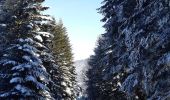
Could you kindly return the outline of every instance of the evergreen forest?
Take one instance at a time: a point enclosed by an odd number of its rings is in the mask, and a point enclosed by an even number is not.
[[[69,34],[65,25],[64,20],[56,18],[50,14],[43,13],[47,10],[51,8],[42,4],[46,1],[52,1],[50,0],[0,0],[0,100],[170,100],[170,0],[103,0],[100,7],[95,11],[101,15],[103,19],[99,19],[103,24],[104,33],[100,34],[97,39],[94,49],[94,54],[90,55],[86,60],[77,62],[74,59],[74,55],[70,39]],[[78,67],[82,69],[76,72]],[[79,81],[84,81],[80,85]],[[81,19],[87,21],[89,19]],[[84,61],[84,65],[80,65],[83,63]]]

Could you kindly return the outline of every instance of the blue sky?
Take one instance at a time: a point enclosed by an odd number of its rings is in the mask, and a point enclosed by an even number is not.
[[[73,51],[74,55],[74,59],[77,60],[88,58],[92,53],[93,55],[93,50],[95,46],[98,36],[104,32],[104,30],[102,27],[103,23],[100,22],[101,17],[102,18],[101,14],[98,14],[96,9],[100,7],[101,5],[102,0],[46,0],[45,5],[50,7],[51,8],[47,11],[45,12],[55,17],[57,20],[62,19],[65,27],[67,28],[67,31],[69,36]]]

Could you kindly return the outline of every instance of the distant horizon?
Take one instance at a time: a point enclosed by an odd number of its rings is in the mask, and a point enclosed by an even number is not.
[[[80,60],[87,59],[93,54],[93,52],[97,39],[100,34],[104,33],[103,24],[103,23],[99,21],[102,19],[102,15],[96,12],[98,12],[96,9],[100,7],[100,3],[104,0],[92,0],[94,1],[86,0],[87,1],[82,0],[76,1],[75,0],[65,1],[66,0],[58,1],[60,0],[52,1],[49,0],[45,2],[45,5],[50,7],[51,8],[44,13],[46,13],[51,15],[55,17],[57,21],[61,19],[62,19],[63,23],[67,30],[68,35],[72,46],[72,51],[74,55],[74,61]]]

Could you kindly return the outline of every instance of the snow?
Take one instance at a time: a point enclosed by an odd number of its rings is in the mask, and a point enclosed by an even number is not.
[[[31,62],[32,65],[37,66],[41,66],[42,62],[41,59],[37,59],[37,61]]]
[[[45,77],[41,75],[40,77],[39,75],[40,80],[42,80],[42,81],[47,79]]]
[[[33,27],[31,25],[27,25],[28,28],[32,29]]]
[[[61,85],[66,86],[67,86],[65,82],[62,82]]]
[[[18,17],[14,15],[11,17],[15,19]]]
[[[29,62],[32,62],[32,59],[28,56],[23,56],[22,58]]]
[[[54,37],[53,36],[51,33],[47,32],[35,32],[38,34],[48,38],[50,37]]]
[[[8,26],[5,24],[0,24],[0,26],[4,27]]]
[[[30,45],[26,44],[25,45],[24,43],[23,48],[26,48],[30,50],[36,51],[38,50],[34,47]]]
[[[29,64],[26,64],[22,67],[27,68],[31,68],[33,67]]]
[[[24,49],[22,50],[31,54],[36,57],[37,57],[41,56],[37,53],[36,53],[32,50],[25,48],[27,49]],[[21,47],[21,49],[22,49],[22,48]]]
[[[117,14],[116,13],[118,20],[116,21],[121,22],[123,18],[123,6],[121,5],[119,6],[117,6],[115,10],[116,10]]]
[[[109,50],[105,53],[108,54],[109,54],[113,52],[112,50]]]
[[[43,40],[41,36],[40,35],[36,35],[34,38],[38,40],[39,42],[43,42]]]
[[[9,55],[7,54],[3,54],[4,57],[7,57]]]
[[[20,42],[24,42],[24,39],[20,38],[19,40]]]
[[[36,82],[36,85],[37,89],[41,89],[46,90],[47,88],[45,85],[39,82]]]
[[[71,95],[72,94],[71,89],[67,87],[66,89],[66,93],[69,95]]]
[[[15,89],[19,91],[23,94],[27,95],[31,95],[31,90],[26,87],[19,84],[15,86]]]
[[[18,63],[14,61],[8,61],[8,60],[2,65],[4,66],[9,64],[16,65]]]
[[[6,93],[4,93],[0,94],[0,97],[6,97],[10,95],[10,93],[8,92]]]
[[[138,96],[134,96],[136,97],[134,98],[138,100],[140,98]]]
[[[34,77],[30,75],[31,76],[28,76],[24,79],[27,81],[37,82],[37,81]]]
[[[44,24],[48,24],[48,22],[46,21],[34,21],[36,25],[37,24],[44,25]],[[42,29],[38,28],[37,27],[36,31],[40,31]]]
[[[22,42],[26,42],[33,43],[34,41],[30,38],[24,39],[20,38],[19,41]]]
[[[22,71],[26,68],[28,69],[32,68],[32,66],[28,64],[21,64],[17,66],[15,66],[11,69],[13,70],[17,70]]]
[[[20,77],[14,77],[16,78],[12,78],[10,81],[10,83],[19,83],[23,82],[23,79]]]
[[[37,16],[45,20],[52,21],[53,19],[53,18],[49,16],[41,15],[42,16]]]
[[[19,48],[21,46],[18,44],[11,44],[11,46],[7,48],[6,49],[6,50],[10,50],[14,48]]]
[[[0,74],[0,77],[3,78],[7,78],[11,77],[11,74]]]
[[[52,98],[49,92],[47,91],[43,91],[43,95],[44,93],[49,99],[46,98],[46,100],[53,100],[49,98]]]
[[[21,50],[22,48],[22,46],[20,46],[17,48]]]
[[[115,77],[118,79],[120,79],[120,76],[118,75]]]
[[[40,43],[36,42],[35,44],[39,47],[47,48],[45,46]]]
[[[116,84],[121,87],[121,83],[119,82]]]
[[[12,74],[12,76],[16,76],[21,75],[19,73],[16,73]]]
[[[127,99],[142,99],[144,93],[145,99],[150,100],[162,100],[169,99],[170,96],[168,94],[170,93],[169,88],[170,84],[169,77],[170,58],[169,49],[169,43],[170,38],[169,23],[170,17],[169,10],[170,6],[168,6],[169,0],[128,0],[112,0],[105,0],[104,6],[101,11],[106,21],[106,32],[103,36],[107,37],[108,41],[104,45],[111,43],[114,46],[112,55],[113,59],[109,59],[109,57],[102,57],[106,55],[99,56],[101,55],[97,51],[95,57],[102,59],[101,62],[99,60],[99,65],[94,66],[94,72],[97,71],[100,73],[103,69],[106,72],[101,74],[100,75],[96,74],[98,76],[95,81],[92,80],[92,86],[97,87],[95,86],[98,82],[100,80],[99,85],[103,80],[99,78],[98,77],[104,76],[108,75],[109,78],[105,81],[110,81],[110,79],[116,77],[117,73],[120,75],[121,83],[116,83],[113,81],[110,83],[114,85],[116,84],[120,86],[117,86],[118,91],[115,92],[115,96],[119,91],[126,94]],[[111,90],[107,86],[100,84],[102,85],[98,87],[109,92]],[[106,66],[105,62],[109,62],[110,66]],[[108,5],[112,5],[114,11],[111,13],[112,8]],[[105,92],[99,90],[100,94],[104,94]],[[94,73],[92,77],[93,79],[96,78]],[[115,15],[111,16],[112,13],[115,13]],[[106,95],[112,95],[112,93],[108,94]],[[116,66],[121,66],[119,71],[119,67]],[[114,8],[113,5],[117,5]],[[104,52],[108,52],[105,49]],[[114,32],[111,30],[114,29]],[[115,20],[113,21],[109,19]],[[114,78],[116,79],[120,77]],[[94,62],[95,65],[95,59]],[[102,66],[102,68],[99,67]]]
[[[30,24],[26,26],[31,29],[33,28],[33,24],[32,23],[28,23]]]
[[[23,71],[25,69],[21,66],[23,65],[20,65],[13,67],[12,70],[16,70]]]

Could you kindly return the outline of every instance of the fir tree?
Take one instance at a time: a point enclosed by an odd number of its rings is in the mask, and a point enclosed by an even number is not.
[[[71,51],[72,50],[71,47],[68,36],[67,35],[66,29],[63,25],[62,21],[60,19],[60,22],[55,25],[52,31],[53,35],[54,35],[52,49],[53,49],[53,53],[55,56],[55,60],[58,65],[58,71],[59,69],[58,75],[57,73],[59,79],[54,81],[55,82],[56,82],[59,87],[58,89],[59,93],[63,99],[68,100],[74,100],[76,98],[75,89],[76,84],[75,75],[75,67],[73,65],[73,55]],[[55,90],[54,92],[56,92]]]
[[[88,98],[91,100],[94,100],[101,99],[104,94],[102,96],[102,84],[104,84],[103,80],[102,79],[102,66],[101,62],[102,63],[101,61],[103,56],[104,47],[103,49],[104,44],[104,40],[100,37],[97,44],[97,48],[95,48],[94,53],[95,51],[95,55],[92,55],[88,61],[88,63],[90,67],[90,68],[86,74],[87,74],[88,79],[87,83],[88,87],[87,90],[88,94]]]
[[[100,84],[98,87],[102,86],[104,91],[98,91],[102,94],[106,94],[109,100],[119,99],[122,100],[147,100],[145,99],[152,100],[156,99],[161,100],[167,100],[170,98],[169,93],[169,60],[169,33],[168,29],[169,23],[169,7],[170,2],[166,0],[104,0],[103,5],[99,10],[105,17],[101,20],[105,22],[104,29],[105,27],[106,31],[102,37],[106,39],[105,46],[103,51],[105,56],[101,57],[101,61],[99,65],[103,64],[103,68],[100,69],[91,64],[91,66],[100,70],[102,75],[101,76],[102,82],[105,84],[103,85]],[[97,81],[89,80],[96,84],[100,83]],[[97,53],[95,52],[95,56],[97,57]],[[94,73],[97,70],[93,70]],[[95,87],[98,85],[94,85]],[[110,91],[112,92],[105,92]]]
[[[91,68],[90,69],[87,74],[88,78],[89,78],[88,85],[89,86],[87,90],[88,90],[89,98],[89,99],[94,100],[104,100],[102,99],[108,100],[112,100],[116,99],[117,100],[121,100],[125,99],[125,95],[123,92],[119,91],[120,85],[120,79],[119,72],[117,72],[110,68],[112,65],[111,66],[112,59],[110,59],[111,55],[109,54],[113,52],[110,50],[110,46],[109,48],[105,48],[107,47],[107,39],[102,35],[99,39],[97,43],[98,43],[97,48],[94,50],[95,54],[96,55],[91,56],[89,60],[89,64]],[[120,69],[116,69],[114,70],[119,70],[120,72]]]
[[[0,98],[9,99],[54,99],[51,95],[50,90],[47,86],[51,81],[44,65],[43,59],[41,59],[41,56],[46,55],[51,56],[45,51],[48,51],[48,49],[44,43],[45,42],[51,42],[50,37],[53,37],[50,33],[42,31],[41,26],[42,24],[46,24],[48,23],[43,23],[41,22],[46,22],[50,20],[46,15],[42,15],[40,12],[47,9],[47,7],[42,7],[41,4],[44,0],[16,0],[14,1],[10,0],[6,0],[5,5],[4,3],[3,12],[7,13],[4,16],[6,17],[4,23],[7,27],[7,29],[3,31],[7,33],[5,33],[5,38],[7,39],[7,43],[5,43],[5,47],[3,50],[3,54],[0,60],[0,64],[1,66],[0,71],[3,76],[1,82]],[[0,21],[3,22],[2,18]]]
[[[170,14],[169,10],[170,6],[169,7],[170,2],[166,0],[138,0],[136,4],[136,5],[139,9],[136,13],[121,26],[119,27],[120,31],[125,37],[124,36],[125,42],[125,46],[127,47],[127,51],[129,55],[128,60],[129,63],[127,67],[129,70],[129,74],[125,80],[122,85],[122,90],[126,92],[129,96],[134,97],[135,95],[136,99],[160,100],[168,100],[170,97],[169,90],[170,82],[168,82],[170,77],[169,73],[170,71],[168,66],[169,58],[169,54],[170,36],[169,31],[165,31],[170,29],[168,28],[169,24],[169,14]]]

